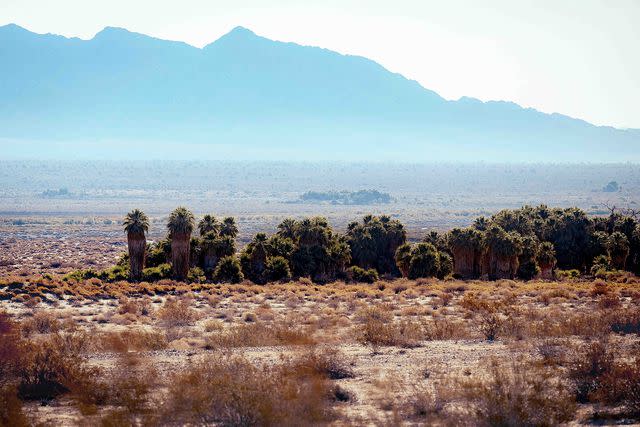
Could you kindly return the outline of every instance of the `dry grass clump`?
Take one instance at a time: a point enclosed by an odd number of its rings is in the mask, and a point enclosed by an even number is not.
[[[169,297],[158,311],[158,317],[163,326],[171,328],[187,326],[194,323],[200,317],[198,312],[192,307],[192,300],[187,298],[181,298]]]
[[[363,309],[358,315],[360,323],[356,328],[357,339],[363,344],[372,346],[374,351],[381,346],[397,346],[410,348],[419,346],[421,341],[425,338],[424,330],[421,324],[405,320],[396,322],[393,318],[393,314],[385,307],[374,306]]]
[[[629,360],[620,356],[621,351],[610,341],[602,340],[582,344],[575,352],[568,366],[569,376],[572,382],[577,400],[582,403],[587,402],[597,402],[611,406],[622,406],[627,415],[640,416],[640,356],[636,355]]]
[[[93,351],[112,351],[122,353],[132,351],[153,351],[167,348],[168,344],[167,335],[163,332],[155,330],[128,329],[120,331],[109,331],[91,334],[90,343]]]
[[[480,379],[470,379],[462,382],[466,404],[471,406],[472,415],[480,425],[504,426],[551,426],[570,421],[574,418],[576,409],[575,401],[568,386],[563,382],[557,370],[530,363],[515,361],[509,366],[496,360],[492,360],[490,364],[487,377]]]
[[[223,330],[219,330],[209,335],[206,340],[206,348],[212,349],[223,348],[248,347],[257,347],[291,345],[308,345],[316,343],[312,337],[312,331],[308,328],[296,327],[286,323],[282,322],[267,324],[260,322],[253,322],[237,325],[235,325]]]
[[[352,363],[348,363],[345,359],[345,355],[335,348],[329,347],[323,347],[319,349],[314,348],[302,355],[295,363],[299,368],[307,368],[330,379],[335,380],[349,378],[353,378],[355,375],[351,366]]]
[[[29,425],[22,408],[22,402],[18,399],[17,386],[17,371],[20,365],[21,353],[21,342],[17,326],[5,312],[0,312],[0,426],[16,426],[20,427]]]
[[[61,322],[57,319],[53,313],[38,310],[34,312],[33,316],[22,321],[21,326],[23,333],[28,335],[34,332],[44,334],[58,332],[61,328]]]
[[[245,359],[237,356],[229,358],[216,355],[188,368],[183,372],[176,375],[171,381],[167,400],[163,409],[163,421],[175,424],[213,424],[227,426],[272,425],[314,425],[325,424],[336,418],[332,406],[332,385],[327,378],[304,366],[287,362],[280,365],[269,365],[255,366]]]

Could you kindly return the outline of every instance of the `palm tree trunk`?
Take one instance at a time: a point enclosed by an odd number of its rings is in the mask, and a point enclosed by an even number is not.
[[[146,245],[146,239],[144,233],[128,233],[128,248],[130,267],[130,279],[136,281],[140,280],[142,276],[142,271],[145,265]]]
[[[210,275],[215,269],[218,262],[218,258],[214,250],[206,249],[203,258],[203,268],[206,274]]]
[[[185,233],[177,233],[172,235],[171,242],[172,265],[174,277],[178,280],[185,280],[187,277],[190,265],[190,235]]]
[[[456,248],[454,247],[452,251],[453,252],[454,268],[454,273],[458,276],[463,279],[471,279],[475,278],[475,253],[474,249],[460,248]]]
[[[552,280],[554,277],[554,265],[552,264],[540,264],[540,271],[539,278],[543,279],[544,280]]]

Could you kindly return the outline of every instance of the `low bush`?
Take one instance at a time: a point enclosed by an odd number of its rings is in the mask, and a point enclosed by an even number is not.
[[[166,263],[162,263],[155,267],[150,267],[143,269],[142,273],[142,277],[144,281],[153,282],[165,279],[171,278],[172,274],[172,269],[170,264]]]
[[[379,279],[378,272],[374,269],[364,269],[357,266],[353,266],[349,268],[347,273],[350,280],[355,281],[353,282],[373,283]]]
[[[220,283],[240,283],[244,278],[240,263],[236,257],[230,256],[221,259],[216,267],[214,271],[213,278],[214,281]]]
[[[299,327],[294,327],[284,323],[278,323],[269,325],[259,322],[252,322],[217,331],[207,337],[207,347],[213,349],[224,348],[247,347],[259,347],[289,345],[306,345],[316,343],[311,336],[310,331]]]
[[[185,298],[180,299],[173,297],[169,297],[158,311],[158,317],[163,326],[171,328],[172,327],[180,327],[190,325],[200,318],[198,312],[191,306],[192,300]]]

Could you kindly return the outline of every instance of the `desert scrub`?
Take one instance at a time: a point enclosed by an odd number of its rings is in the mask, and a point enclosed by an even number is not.
[[[176,424],[189,423],[217,424],[227,426],[270,425],[314,425],[325,424],[336,418],[332,405],[332,386],[326,377],[302,366],[288,362],[278,365],[254,365],[242,357],[236,356],[228,357],[217,354],[191,366],[171,380],[167,399],[162,408],[164,419]]]
[[[421,324],[405,320],[401,321],[394,321],[392,313],[384,308],[374,306],[366,309],[357,315],[360,320],[360,325],[355,327],[356,336],[359,342],[365,345],[371,345],[375,352],[378,347],[383,346],[417,347],[425,337],[425,331]]]
[[[308,328],[298,327],[282,322],[274,323],[268,325],[258,321],[237,325],[224,329],[220,329],[206,337],[206,347],[210,349],[244,347],[259,347],[289,345],[305,345],[314,344],[315,341],[312,336],[312,330]]]
[[[166,327],[180,327],[187,326],[194,323],[200,317],[198,312],[193,308],[191,306],[194,301],[189,298],[181,298],[169,297],[158,311],[158,317],[162,325]]]
[[[462,380],[461,385],[465,398],[470,407],[471,416],[476,419],[476,423],[482,425],[505,426],[549,426],[556,425],[573,420],[576,409],[575,400],[570,389],[557,369],[552,369],[536,364],[516,360],[509,364],[501,363],[494,359],[489,362],[487,378]]]

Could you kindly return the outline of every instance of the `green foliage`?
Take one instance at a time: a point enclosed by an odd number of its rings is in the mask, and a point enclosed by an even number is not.
[[[408,276],[410,279],[414,279],[426,277],[436,277],[440,269],[440,257],[436,247],[428,243],[418,243],[412,248],[411,255],[411,259],[409,265],[409,272]]]
[[[87,280],[93,278],[99,278],[100,273],[92,269],[85,269],[83,270],[76,270],[68,273],[63,276],[63,281],[76,281],[81,282],[79,281]]]
[[[164,279],[170,278],[172,274],[171,264],[167,263],[163,263],[156,266],[152,267],[145,268],[142,272],[142,278],[144,281],[151,282],[158,281]]]
[[[189,271],[187,277],[188,282],[193,283],[202,283],[206,281],[206,277],[204,272],[201,268],[197,267],[192,267]]]
[[[522,238],[522,251],[519,257],[519,265],[517,273],[518,277],[524,280],[530,280],[536,277],[540,272],[537,259],[540,252],[540,243],[535,235],[528,235]]]
[[[396,252],[395,256],[396,264],[403,277],[407,277],[409,273],[409,268],[411,260],[411,245],[406,243],[400,246],[399,246]]]
[[[580,271],[576,269],[571,269],[569,270],[558,270],[556,273],[557,277],[561,279],[576,279],[580,277]]]
[[[128,266],[118,265],[113,267],[100,273],[98,277],[102,280],[113,282],[117,281],[126,280],[129,278],[129,271]]]
[[[178,234],[185,234],[189,235],[192,233],[195,223],[195,219],[193,213],[184,207],[178,207],[170,214],[167,226],[170,236]]]
[[[244,278],[241,267],[240,263],[236,257],[232,256],[228,256],[221,259],[216,268],[213,275],[213,281],[221,283],[237,283],[241,282]]]
[[[198,229],[201,236],[203,236],[208,233],[213,233],[214,235],[218,235],[222,227],[222,225],[214,215],[206,214],[198,223]]]
[[[162,264],[168,263],[170,258],[171,250],[171,241],[168,239],[163,239],[155,243],[147,245],[146,264],[147,267],[156,267]]]
[[[267,259],[266,264],[265,273],[268,281],[281,281],[283,282],[291,280],[291,273],[287,259],[281,256],[274,256]]]
[[[453,258],[448,253],[444,252],[439,252],[439,267],[437,275],[438,278],[443,279],[448,278],[453,272]]]
[[[145,213],[138,209],[134,209],[126,215],[123,221],[124,231],[129,234],[140,234],[144,235],[148,231],[149,225],[149,219]]]
[[[485,243],[492,253],[500,257],[506,257],[504,258],[515,257],[521,255],[523,248],[522,241],[519,234],[515,231],[507,232],[499,226],[493,225],[485,232]]]
[[[343,237],[333,232],[325,217],[310,217],[299,221],[285,220],[278,228],[278,239],[288,239],[288,235],[293,234],[292,242],[294,246],[288,261],[294,277],[308,277],[317,282],[324,282],[332,280],[344,274],[346,267],[351,261],[351,252],[347,243]],[[268,244],[266,249],[275,255],[275,248]],[[288,247],[285,240],[280,240],[284,247]]]
[[[353,266],[348,269],[348,276],[352,281],[357,282],[369,283],[373,283],[379,279],[378,272],[374,269],[368,269],[366,270],[357,266]]]
[[[555,249],[552,243],[548,242],[543,242],[540,246],[537,257],[537,261],[539,265],[544,266],[552,266],[556,264]]]
[[[234,217],[225,217],[222,222],[221,227],[219,233],[220,236],[225,236],[234,239],[238,236],[238,228]]]
[[[349,225],[347,235],[354,264],[364,269],[373,268],[381,274],[391,274],[396,275],[400,273],[395,261],[395,255],[398,248],[406,242],[406,231],[400,222],[392,219],[388,216],[369,216],[364,217],[361,223],[354,222]]]
[[[608,252],[612,262],[616,268],[620,269],[624,269],[626,265],[626,261],[629,254],[630,247],[629,240],[626,235],[618,231],[616,231],[610,235],[608,240],[607,245]]]
[[[243,273],[246,278],[258,284],[263,284],[268,280],[266,273],[265,274],[268,254],[267,249],[267,236],[263,233],[258,233],[250,243],[246,246],[241,255],[240,261]]]

